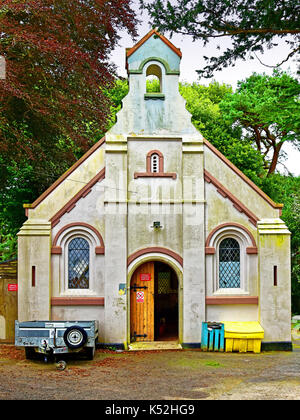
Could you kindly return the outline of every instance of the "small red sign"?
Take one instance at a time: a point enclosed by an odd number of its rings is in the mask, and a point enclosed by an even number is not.
[[[17,291],[18,289],[18,284],[8,284],[8,291]]]
[[[151,281],[151,274],[149,273],[141,273],[140,276],[140,280],[143,281]]]
[[[136,302],[143,303],[144,301],[144,293],[143,291],[139,291],[138,293],[137,291],[136,298]]]

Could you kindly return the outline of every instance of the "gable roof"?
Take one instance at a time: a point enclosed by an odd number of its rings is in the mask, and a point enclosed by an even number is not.
[[[137,44],[130,48],[126,48],[126,63],[128,58],[144,44],[151,36],[155,35],[161,39],[167,46],[181,58],[182,56],[181,50],[173,45],[168,39],[158,32],[157,28],[153,29],[140,40]]]
[[[27,204],[22,204],[25,209],[25,214],[27,218],[28,216],[28,210],[36,208],[53,190],[57,187],[76,169],[91,155],[100,147],[105,143],[105,136],[96,143],[78,160],[61,176],[45,191],[31,204],[25,203]]]
[[[270,205],[275,209],[278,209],[281,216],[281,212],[284,205],[279,203],[276,203],[265,193],[252,181],[240,170],[230,161],[217,149],[207,140],[204,137],[204,144],[216,155],[244,181],[259,195]]]
[[[58,224],[60,220],[60,219],[65,213],[69,213],[76,205],[78,201],[82,198],[86,197],[91,191],[93,186],[98,182],[104,179],[105,177],[105,167],[95,175],[88,183],[69,200],[59,211],[57,211],[55,215],[50,218],[52,228]]]

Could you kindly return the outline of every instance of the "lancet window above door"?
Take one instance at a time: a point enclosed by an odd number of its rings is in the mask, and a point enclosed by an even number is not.
[[[146,172],[136,172],[134,173],[134,177],[135,179],[141,177],[167,177],[171,178],[176,179],[177,175],[176,173],[172,172],[164,172],[164,157],[162,153],[158,150],[153,150],[149,152],[148,151],[146,158]]]

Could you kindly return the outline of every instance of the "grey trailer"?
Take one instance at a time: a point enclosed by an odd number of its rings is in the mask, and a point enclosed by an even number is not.
[[[85,353],[89,360],[93,359],[95,351],[96,343],[98,336],[98,325],[97,321],[28,321],[23,322],[15,321],[15,346],[25,348],[26,358],[31,359],[35,357],[36,353],[42,353],[46,358],[49,356],[58,356],[62,354],[81,352]]]

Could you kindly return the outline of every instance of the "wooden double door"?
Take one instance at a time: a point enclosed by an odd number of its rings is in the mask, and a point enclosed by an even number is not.
[[[130,291],[130,330],[131,342],[138,341],[152,341],[156,340],[171,341],[178,339],[178,281],[177,276],[173,269],[166,264],[157,261],[153,261],[145,263],[138,267],[131,278]]]

